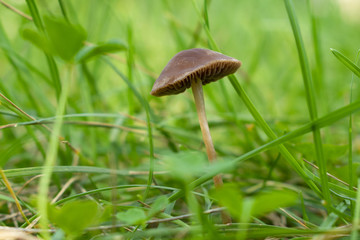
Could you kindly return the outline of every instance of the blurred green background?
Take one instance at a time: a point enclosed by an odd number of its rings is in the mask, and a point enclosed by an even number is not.
[[[38,0],[37,6],[41,16],[64,18],[58,2],[64,3],[68,22],[81,26],[87,33],[85,45],[100,44],[114,40],[125,42],[127,49],[105,57],[97,56],[85,63],[73,62],[74,72],[66,107],[66,116],[62,135],[83,154],[78,163],[68,148],[61,148],[57,157],[56,165],[86,165],[120,169],[133,169],[148,170],[150,152],[144,104],[103,59],[109,59],[129,80],[150,106],[156,168],[161,169],[170,152],[189,150],[203,151],[203,146],[195,108],[190,90],[180,95],[157,98],[149,94],[155,80],[171,57],[181,50],[198,47],[209,48],[209,43],[201,19],[203,1],[147,0],[103,0],[52,1]],[[242,68],[235,74],[258,110],[276,133],[282,135],[308,122],[309,116],[296,45],[283,0],[208,0],[208,13],[211,34],[223,53],[242,61]],[[314,84],[319,115],[322,116],[349,103],[352,73],[334,57],[329,48],[337,49],[355,63],[360,45],[360,2],[356,0],[295,0],[294,3],[310,65]],[[38,47],[23,38],[24,29],[36,30],[33,22],[0,5],[0,91],[24,111],[37,119],[54,118],[57,107],[56,92],[45,55]],[[227,79],[204,86],[207,113],[215,146],[221,159],[231,159],[270,141],[254,121]],[[9,169],[43,165],[50,135],[37,126],[20,126],[0,129],[0,164]],[[348,119],[344,119],[322,130],[325,154],[328,161],[329,171],[347,181],[348,175],[346,171],[348,135]],[[225,177],[225,181],[237,181],[247,187],[267,177],[278,158],[278,151],[271,150],[256,157]],[[314,160],[312,137],[308,134],[287,143],[287,147],[300,159]],[[0,113],[0,126],[25,121],[6,107],[7,103],[1,98]],[[298,180],[288,165],[278,164],[272,174],[273,180],[294,182]],[[136,178],[121,178],[109,183],[105,177],[98,177],[97,185],[106,186],[121,183],[146,183],[147,175]],[[354,121],[354,161],[359,162],[360,138],[356,132],[359,122]],[[66,78],[68,63],[55,56],[61,82]],[[9,4],[26,14],[30,13],[25,1],[7,0]],[[169,176],[161,176],[158,180],[165,186],[174,184]],[[357,78],[354,84],[353,100],[359,99]],[[63,179],[54,177],[55,185],[60,185]],[[84,185],[92,186],[97,184],[84,181]],[[126,200],[137,198],[129,195]]]
[[[279,121],[294,123],[307,121],[308,117],[299,63],[292,33],[282,1],[263,1],[259,0],[247,1],[214,1],[209,1],[209,14],[210,30],[223,53],[241,60],[243,64],[238,73],[244,87],[259,110],[270,122]],[[111,39],[119,39],[127,42],[130,31],[132,36],[135,67],[133,73],[133,83],[150,104],[156,114],[161,117],[161,122],[171,126],[180,126],[184,120],[196,124],[194,108],[189,91],[184,94],[157,99],[148,94],[154,81],[170,58],[180,50],[195,47],[207,47],[207,41],[192,1],[100,1],[80,0],[75,2],[65,2],[70,22],[81,25],[87,32],[87,41],[91,43],[105,42]],[[351,73],[334,58],[329,49],[334,48],[339,50],[351,59],[355,60],[360,36],[357,31],[360,21],[356,11],[360,6],[356,1],[311,1],[311,6],[305,1],[295,1],[295,5],[312,70],[320,116],[349,102],[349,89]],[[72,85],[69,103],[68,113],[90,112],[129,112],[129,92],[122,82],[99,60],[94,60],[88,63],[88,68],[94,78],[99,94],[85,99],[83,74],[79,70]],[[29,113],[40,118],[53,116],[55,107],[54,89],[34,74],[25,69],[20,69],[22,82],[5,54],[0,54],[1,90],[11,96],[13,100]],[[34,28],[33,23],[4,7],[0,7],[0,21],[6,35],[1,36],[2,48],[6,37],[10,43],[12,50],[26,59],[41,72],[48,76],[48,68],[42,52],[20,36],[23,28]],[[219,82],[205,87],[207,110],[210,121],[222,120],[230,114],[223,95],[218,93]],[[44,15],[61,17],[62,13],[56,1],[38,1],[39,11]],[[224,80],[230,99],[238,114],[245,119],[252,120],[225,79]],[[126,53],[119,53],[115,64],[126,73]],[[314,39],[311,21],[317,21],[318,34],[316,42],[320,52],[317,57],[314,47]],[[29,14],[26,4],[21,1],[9,1],[18,9]],[[135,99],[130,108],[141,115],[141,107]],[[64,63],[58,59],[60,76],[64,74]],[[80,128],[75,130],[74,135],[80,135],[76,143],[82,144]],[[311,19],[310,10],[314,13],[315,19]],[[3,124],[11,120],[2,119]],[[85,103],[91,101],[91,106]]]

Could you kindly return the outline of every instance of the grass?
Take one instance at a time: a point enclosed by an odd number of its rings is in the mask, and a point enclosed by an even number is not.
[[[43,239],[327,239],[358,239],[360,201],[358,172],[359,158],[357,113],[360,109],[360,100],[357,91],[360,73],[358,54],[360,38],[357,33],[360,19],[348,12],[360,6],[345,7],[345,2],[332,0],[319,7],[317,2],[290,0],[265,1],[207,0],[179,1],[116,1],[79,0],[75,1],[24,1],[0,0],[0,150],[1,177],[0,198],[0,229]],[[180,95],[155,98],[149,94],[153,83],[169,59],[179,51],[193,47],[209,48],[239,59],[244,64],[236,74],[204,87],[206,107],[213,140],[219,159],[218,163],[211,165],[207,163],[193,100],[189,90]],[[220,189],[214,189],[211,178],[221,173],[226,184]],[[232,216],[233,224],[221,225],[221,211],[226,211]]]

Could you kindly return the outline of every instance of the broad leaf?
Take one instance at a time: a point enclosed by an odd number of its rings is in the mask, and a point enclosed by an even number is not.
[[[214,190],[211,195],[223,206],[226,207],[229,212],[235,217],[239,219],[241,218],[243,201],[243,198],[241,194],[238,186],[234,184],[224,184],[221,188],[217,189]]]
[[[63,230],[67,235],[72,236],[77,236],[82,233],[85,228],[90,226],[96,223],[101,217],[101,212],[96,202],[86,200],[88,201],[77,201],[69,202],[65,204],[60,209],[54,206],[49,206],[49,218],[52,222]]]
[[[204,173],[208,165],[208,162],[204,154],[200,152],[190,151],[185,151],[178,153],[172,153],[167,155],[164,159],[165,169],[170,171],[173,177],[183,182],[186,182],[191,180],[195,177],[200,175]]]
[[[324,154],[325,159],[328,159],[329,164],[339,160],[342,157],[348,152],[348,146],[346,145],[330,144],[323,144]],[[306,159],[310,161],[314,161],[315,159],[316,154],[315,153],[314,144],[310,142],[305,142],[303,143],[298,143],[290,145],[286,145],[291,149],[292,148],[303,155]]]
[[[224,184],[224,186],[218,189],[216,189],[212,192],[212,196],[221,204],[219,205],[226,207],[229,212],[235,217],[240,220],[243,219],[243,213],[250,213],[254,217],[260,216],[272,211],[280,207],[285,207],[289,206],[295,202],[298,196],[298,194],[294,192],[286,190],[280,190],[262,193],[256,195],[251,197],[243,198],[238,186],[234,184]]]
[[[142,209],[136,208],[131,208],[125,212],[121,212],[116,215],[117,218],[121,221],[130,225],[139,224],[145,223],[145,222],[147,218],[144,211]]]
[[[79,50],[80,50],[83,45],[86,38],[86,33],[84,29],[79,25],[74,25],[70,24],[63,19],[59,19],[48,17],[44,17],[45,28],[49,38],[50,44],[54,53],[59,56],[66,61],[71,61]]]
[[[22,31],[22,37],[30,42],[40,49],[47,53],[50,53],[50,47],[48,42],[45,36],[42,34],[34,30],[30,29],[25,29],[23,30]]]
[[[254,195],[253,203],[253,207],[251,212],[254,217],[262,215],[281,207],[287,207],[293,204],[294,204],[298,197],[298,194],[292,191],[284,190],[276,190],[278,191],[274,191],[263,193],[261,193],[255,196]]]
[[[166,208],[166,207],[169,203],[168,199],[165,195],[158,197],[155,201],[151,206],[151,208],[149,212],[148,213],[148,218],[150,218],[155,215],[159,213],[161,211]]]

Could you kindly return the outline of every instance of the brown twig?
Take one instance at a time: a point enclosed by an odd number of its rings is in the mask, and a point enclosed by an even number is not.
[[[349,186],[349,184],[342,180],[327,172],[327,177],[328,175],[331,179],[332,178],[337,181],[347,186]],[[314,168],[318,170],[319,170],[319,167],[303,158],[303,162],[304,161],[308,164],[312,166]],[[353,187],[353,190],[357,190],[357,188],[355,187]]]
[[[286,214],[288,216],[295,221],[300,225],[307,229],[308,229],[310,228],[306,226],[304,222],[301,221],[292,215],[283,208],[280,208],[280,210]]]
[[[20,212],[16,212],[9,215],[10,214],[8,214],[0,218],[1,223],[2,222],[5,221],[9,219],[11,219],[15,217],[21,216],[21,213]],[[26,214],[31,213],[29,212],[31,211],[27,210],[22,211]]]
[[[26,222],[26,223],[30,224],[30,223],[23,211],[20,203],[15,193],[12,188],[10,183],[7,178],[2,168],[0,168],[0,173],[2,180],[3,178],[4,183],[10,194],[14,200],[17,208]]]
[[[25,183],[16,193],[18,195],[29,183],[38,178],[44,175],[40,174],[38,175],[37,175],[31,178],[27,181]]]
[[[14,212],[13,207],[11,203],[12,202],[7,202],[8,207],[10,214],[12,217],[8,219],[11,219],[15,227],[18,227],[18,221],[16,220],[16,216],[17,216],[19,215],[15,215]]]
[[[32,121],[36,121],[37,119],[28,114],[19,107],[9,99],[1,93],[0,92],[0,97],[1,97],[13,107],[28,118],[32,120]],[[59,140],[70,148],[74,153],[75,154],[80,154],[80,151],[73,146],[72,146],[70,142],[64,140],[64,138],[60,136],[59,139]],[[47,131],[51,133],[52,130],[47,126],[43,124],[40,123],[40,125],[46,129]],[[13,126],[16,127],[16,126],[17,125]]]
[[[4,6],[17,14],[18,14],[23,17],[31,21],[33,20],[32,17],[24,13],[11,5],[7,3],[6,3],[2,0],[0,0],[0,3]]]
[[[64,121],[65,124],[82,125],[92,126],[96,126],[108,128],[117,128],[125,131],[137,133],[141,134],[145,134],[145,131],[140,130],[127,127],[117,125],[113,124],[105,123],[90,121]]]
[[[138,202],[142,205],[147,208],[151,208],[151,206],[140,200],[137,200],[137,202]]]
[[[64,185],[62,188],[54,198],[52,199],[51,204],[54,204],[63,194],[70,185],[79,179],[79,176],[75,176],[75,177],[70,178]]]

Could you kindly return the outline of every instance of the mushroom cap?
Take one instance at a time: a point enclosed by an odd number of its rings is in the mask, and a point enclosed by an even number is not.
[[[191,82],[197,79],[201,80],[203,85],[216,81],[228,75],[236,72],[241,65],[240,61],[236,59],[211,50],[198,48],[195,48],[182,51],[176,54],[167,64],[155,82],[150,95],[158,96],[171,95],[183,92],[188,88],[191,87]]]

